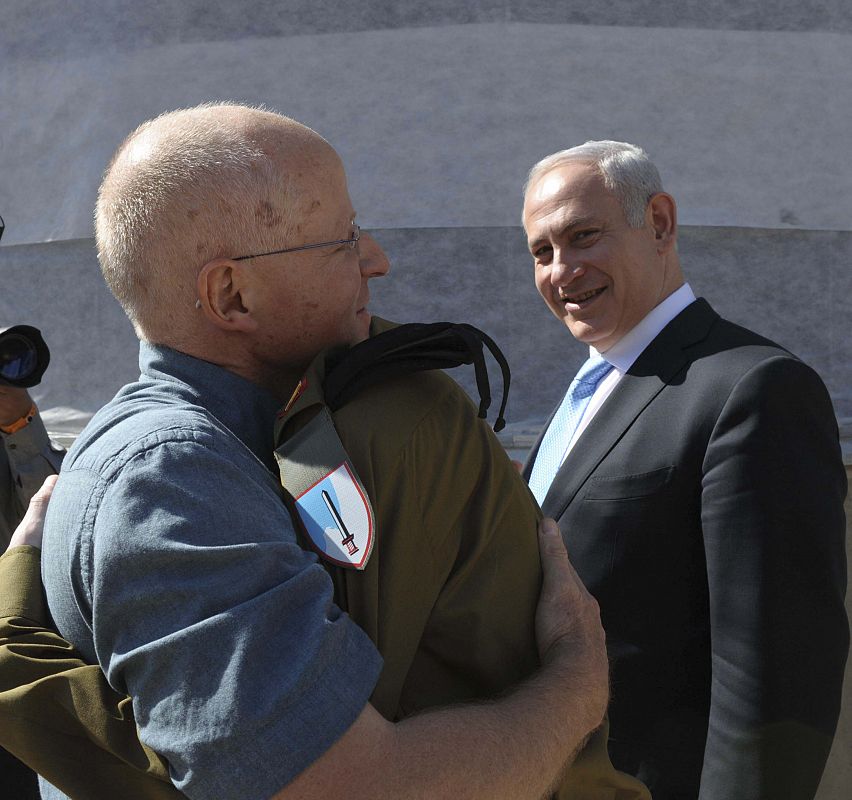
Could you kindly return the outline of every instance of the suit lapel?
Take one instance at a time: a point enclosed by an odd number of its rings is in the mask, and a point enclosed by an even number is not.
[[[559,519],[592,473],[659,393],[682,372],[689,362],[688,347],[705,338],[718,316],[704,299],[699,299],[685,309],[667,325],[643,352],[617,385],[580,437],[556,475],[543,504],[544,515]]]

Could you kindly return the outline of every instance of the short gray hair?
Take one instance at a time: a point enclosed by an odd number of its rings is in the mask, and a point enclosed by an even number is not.
[[[233,123],[243,115],[257,123],[296,122],[264,109],[219,102],[170,112],[142,124],[124,140],[109,165],[100,188],[95,213],[95,228],[98,256],[106,282],[142,338],[158,338],[157,328],[163,328],[163,309],[184,303],[190,308],[196,293],[195,279],[201,267],[213,258],[242,255],[234,250],[275,249],[292,233],[294,209],[299,205],[291,186],[247,126]],[[180,328],[180,320],[172,320],[170,326]]]
[[[605,185],[619,200],[629,227],[640,228],[644,225],[645,210],[651,197],[663,189],[659,173],[645,151],[635,145],[623,142],[604,140],[600,141],[588,141],[581,145],[560,151],[544,158],[533,166],[524,185],[525,197],[533,182],[552,170],[570,163],[586,163],[592,165],[601,175]]]

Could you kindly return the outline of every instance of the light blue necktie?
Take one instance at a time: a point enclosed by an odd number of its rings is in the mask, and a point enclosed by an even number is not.
[[[538,451],[528,485],[541,506],[549,488],[561,464],[562,457],[598,384],[613,366],[597,354],[588,359],[582,366],[573,380],[549,426]]]

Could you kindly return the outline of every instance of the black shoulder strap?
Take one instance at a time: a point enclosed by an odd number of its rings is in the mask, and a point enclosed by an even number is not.
[[[483,344],[487,347],[501,368],[503,383],[503,397],[494,430],[499,432],[505,425],[504,416],[510,382],[510,370],[504,355],[488,335],[471,325],[446,322],[404,324],[370,338],[346,351],[329,363],[323,385],[326,405],[335,412],[366,387],[389,378],[419,371],[450,368],[465,364],[474,364],[477,387],[480,396],[479,417],[485,418],[491,402],[490,385],[483,352]]]

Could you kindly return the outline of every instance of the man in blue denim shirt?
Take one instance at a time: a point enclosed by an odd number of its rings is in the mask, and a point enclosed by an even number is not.
[[[43,569],[50,607],[60,631],[105,671],[112,686],[131,695],[142,741],[168,758],[174,784],[190,798],[228,798],[539,797],[550,788],[563,764],[602,719],[607,697],[606,657],[596,605],[579,583],[551,526],[542,527],[544,585],[536,623],[543,668],[498,703],[431,711],[396,724],[384,720],[367,701],[382,664],[369,639],[332,604],[332,582],[313,557],[300,550],[270,462],[272,421],[314,355],[328,346],[356,343],[369,333],[368,281],[387,272],[387,260],[374,241],[357,229],[342,164],[333,149],[316,133],[278,114],[220,104],[167,114],[142,126],[118,149],[101,187],[96,215],[99,256],[105,277],[141,338],[141,376],[95,416],[68,456],[47,517]]]

